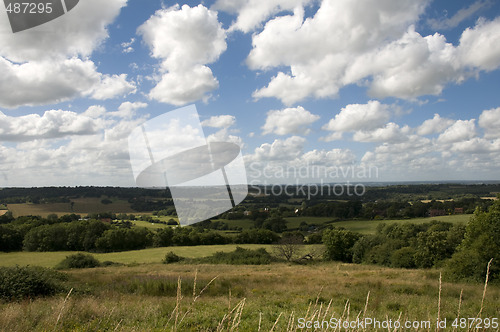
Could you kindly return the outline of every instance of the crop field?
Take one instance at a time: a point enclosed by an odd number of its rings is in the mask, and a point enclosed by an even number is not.
[[[138,227],[144,227],[152,230],[165,228],[166,227],[172,227],[165,224],[159,223],[153,223],[141,220],[135,220],[131,222]]]
[[[72,208],[71,203],[58,203],[36,204],[25,203],[21,204],[8,204],[8,209],[13,212],[14,217],[29,215],[38,215],[45,217],[51,214],[56,214],[60,216],[73,213],[77,214],[86,215],[90,213],[108,212],[115,213],[138,213],[129,207],[131,206],[127,201],[111,199],[113,203],[107,204],[101,204],[101,198],[77,198],[70,201],[74,203]]]
[[[440,272],[436,270],[405,270],[363,265],[320,262],[307,265],[277,263],[257,266],[239,265],[144,264],[64,271],[69,274],[66,291],[55,296],[27,301],[0,304],[0,331],[217,331],[297,331],[304,320],[352,320],[369,318],[381,321],[387,320],[426,324],[430,327],[408,329],[414,331],[438,331],[435,320],[447,321],[447,330],[452,330],[451,325],[456,317],[500,317],[500,287],[490,283],[485,293],[483,284],[440,283]],[[367,328],[348,329],[350,331],[380,331],[388,329]],[[393,331],[406,331],[406,329],[389,329]]]

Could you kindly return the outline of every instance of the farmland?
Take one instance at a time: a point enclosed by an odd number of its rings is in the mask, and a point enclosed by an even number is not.
[[[36,204],[30,203],[12,204],[8,204],[8,209],[12,212],[15,217],[29,215],[39,215],[43,217],[46,217],[51,214],[63,215],[72,213],[79,214],[98,213],[102,212],[121,213],[132,213],[137,212],[130,208],[130,204],[126,201],[117,199],[112,201],[110,204],[102,204],[100,198],[73,198],[70,202],[64,203],[54,203]]]
[[[431,328],[417,329],[434,331],[436,318],[447,319],[449,328],[456,316],[467,317],[500,318],[498,272],[496,242],[480,243],[485,237],[471,237],[465,242],[466,225],[474,225],[476,231],[470,234],[487,234],[494,240],[498,201],[486,199],[497,188],[481,187],[464,188],[476,194],[461,195],[453,188],[435,188],[429,203],[420,202],[430,197],[422,193],[411,202],[398,199],[424,188],[394,187],[374,190],[387,199],[335,199],[320,197],[310,201],[295,197],[249,197],[239,206],[210,220],[186,227],[166,225],[178,220],[171,200],[166,193],[126,188],[58,188],[12,189],[12,197],[1,191],[0,204],[11,212],[0,216],[4,252],[0,253],[0,272],[24,266],[38,266],[52,270],[62,261],[77,252],[86,251],[100,262],[96,268],[65,269],[57,293],[44,297],[23,297],[20,301],[0,300],[0,331],[94,330],[137,331],[195,331],[199,330],[294,331],[300,327],[299,319],[368,317],[380,320],[433,322]],[[262,248],[272,259],[262,262],[221,261],[218,253],[237,254],[239,246],[254,256]],[[483,283],[490,258],[494,257],[487,292]],[[287,259],[278,247],[294,249],[293,259]],[[482,211],[470,222],[473,210]]]

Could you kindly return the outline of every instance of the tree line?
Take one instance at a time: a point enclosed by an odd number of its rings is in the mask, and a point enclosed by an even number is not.
[[[72,220],[67,215],[57,219],[51,219],[32,216],[28,217],[20,217],[7,224],[0,225],[0,251],[78,251],[101,252],[136,250],[150,247],[216,245],[233,243],[240,244],[250,243],[255,244],[270,244],[276,242],[281,236],[268,229],[254,229],[241,232],[237,234],[226,234],[212,230],[195,227],[167,227],[156,230],[152,230],[142,227],[133,227],[130,222],[119,222],[113,224],[94,219],[86,220]]]

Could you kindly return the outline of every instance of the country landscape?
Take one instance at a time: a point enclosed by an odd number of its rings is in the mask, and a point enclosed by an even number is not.
[[[461,330],[460,323],[468,330],[496,330],[493,318],[498,317],[500,299],[498,253],[499,184],[415,184],[367,187],[364,197],[342,197],[316,196],[313,201],[300,197],[256,195],[263,188],[250,188],[250,195],[238,207],[212,219],[190,226],[179,227],[168,190],[102,187],[52,188],[5,188],[0,191],[2,213],[0,229],[1,303],[0,329],[8,331],[45,330],[255,330],[296,331],[308,323],[317,330],[327,330],[341,321],[394,322],[423,325],[413,330],[423,330],[430,323],[434,331],[437,323],[446,320],[447,328]],[[476,318],[472,323],[459,320],[464,317]],[[349,330],[363,330],[358,326]]]

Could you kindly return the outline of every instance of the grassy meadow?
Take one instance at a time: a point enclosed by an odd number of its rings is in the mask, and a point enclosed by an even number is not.
[[[166,253],[171,251],[179,256],[189,258],[197,258],[209,256],[217,252],[227,252],[234,251],[237,246],[248,249],[264,248],[270,252],[272,249],[272,245],[250,244],[246,244],[236,245],[230,244],[228,245],[186,246],[155,248],[139,250],[92,254],[100,261],[110,261],[123,264],[134,264],[157,263],[164,258]],[[33,265],[52,268],[67,256],[76,253],[67,251],[47,252],[12,252],[8,253],[0,252],[0,266]],[[318,248],[317,244],[305,247]]]
[[[466,317],[500,317],[500,287],[489,284],[485,294],[482,284],[440,283],[439,270],[411,270],[393,269],[374,266],[319,262],[307,265],[277,263],[257,266],[168,264],[144,264],[64,271],[69,274],[65,292],[53,297],[0,305],[0,331],[267,331],[299,331],[299,319],[316,320],[371,318],[380,320],[419,321],[430,321],[433,327],[412,331],[436,331],[435,322],[437,318],[446,319],[450,332],[452,322],[457,316]],[[348,331],[371,331],[383,329],[365,328]]]

